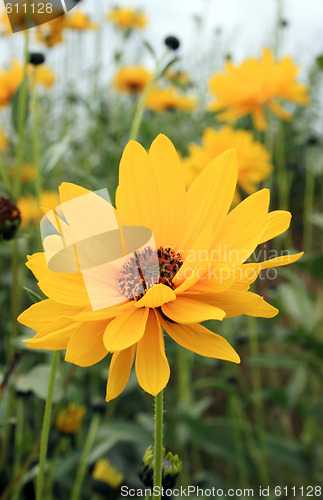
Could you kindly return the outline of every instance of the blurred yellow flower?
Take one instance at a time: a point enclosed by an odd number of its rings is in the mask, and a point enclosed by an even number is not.
[[[244,61],[241,65],[235,66],[231,61],[227,61],[223,72],[218,72],[209,79],[210,93],[216,96],[216,100],[209,105],[209,111],[220,111],[219,120],[233,122],[241,117],[250,113],[255,126],[260,130],[265,130],[267,126],[264,111],[264,105],[284,120],[290,120],[293,115],[288,112],[278,103],[277,98],[302,105],[306,105],[309,101],[308,89],[306,85],[296,81],[298,67],[289,56],[283,57],[280,61],[276,62],[270,49],[263,49],[262,59],[251,58]]]
[[[47,207],[45,208],[51,209],[58,205],[59,199],[57,193],[48,191],[43,191],[41,195],[41,206],[39,206],[38,200],[34,197],[30,195],[23,196],[19,199],[18,203],[18,207],[21,213],[22,220],[21,224],[21,228],[25,228],[27,226],[31,223],[38,224],[42,216],[43,216],[42,207]]]
[[[151,79],[152,75],[148,70],[141,66],[123,66],[117,73],[114,78],[114,87],[121,92],[129,94],[135,94],[141,92],[146,86]]]
[[[238,159],[238,186],[248,195],[256,191],[258,184],[270,175],[273,169],[270,154],[261,143],[254,140],[251,132],[242,130],[235,130],[228,126],[223,126],[219,131],[210,128],[206,128],[203,133],[202,140],[202,146],[195,144],[189,144],[189,156],[183,159],[184,166],[186,167],[186,173],[187,185],[190,185],[200,172],[218,155],[231,148],[235,148]]]
[[[106,459],[100,459],[95,465],[94,469],[92,473],[92,477],[97,481],[104,483],[113,488],[116,489],[123,483],[124,477],[122,473],[121,473],[111,465],[110,461]]]
[[[81,406],[71,403],[66,410],[61,410],[58,415],[56,421],[56,428],[63,434],[69,435],[74,434],[78,431],[82,423],[83,417],[86,411],[85,407]]]
[[[183,94],[178,91],[176,87],[169,87],[167,88],[156,88],[151,91],[147,99],[146,108],[156,112],[163,112],[172,110],[191,111],[195,110],[196,104],[196,98]]]
[[[122,30],[137,29],[141,30],[145,28],[147,23],[147,19],[146,15],[139,10],[135,8],[122,8],[116,7],[108,12],[107,16],[108,20],[112,22],[117,28]]]
[[[63,42],[63,32],[65,27],[65,23],[64,16],[61,16],[47,23],[40,25],[36,27],[36,37],[37,41],[45,45],[49,48],[54,46]]]
[[[98,25],[96,23],[92,22],[88,15],[83,12],[79,10],[78,11],[74,11],[66,16],[65,18],[64,27],[68,29],[77,30],[75,31],[92,30],[96,30],[98,29]]]
[[[55,77],[53,71],[47,66],[43,64],[36,66],[29,66],[28,71],[29,69],[30,83],[32,89],[35,84],[40,85],[47,89],[51,88],[55,82]]]
[[[23,68],[20,62],[16,60],[13,60],[10,67],[2,70],[0,70],[0,109],[8,105],[14,93],[15,93],[21,82],[23,77]]]
[[[30,164],[26,164],[22,166],[20,174],[20,180],[23,184],[24,183],[35,180],[37,176],[37,171],[34,165]],[[13,167],[10,171],[11,178],[15,178],[16,174],[16,172],[14,168]]]
[[[4,132],[2,128],[0,126],[0,152],[4,152],[7,149],[8,145],[8,141],[7,137]]]
[[[246,262],[259,244],[268,241],[288,229],[291,217],[289,212],[281,211],[269,212],[269,191],[264,189],[248,197],[228,214],[236,188],[238,169],[236,153],[232,149],[216,157],[201,173],[186,192],[183,168],[173,145],[167,137],[160,134],[152,144],[148,153],[136,141],[129,141],[121,159],[114,215],[125,226],[143,226],[152,232],[157,250],[155,254],[150,246],[127,255],[124,265],[115,269],[115,275],[101,273],[94,279],[91,300],[99,299],[106,293],[121,300],[116,305],[93,310],[82,273],[60,273],[49,269],[43,252],[28,257],[27,265],[37,278],[39,287],[48,299],[33,305],[19,316],[18,321],[37,332],[34,338],[27,340],[30,349],[66,350],[66,361],[82,366],[93,366],[112,352],[106,396],[107,401],[117,397],[127,385],[134,359],[138,382],[145,391],[155,397],[168,383],[170,370],[165,351],[163,329],[179,345],[200,355],[239,363],[239,356],[226,340],[199,324],[209,319],[218,320],[243,314],[271,318],[279,311],[249,289],[262,269],[289,264],[299,259],[302,254],[281,256],[264,262]],[[65,220],[60,219],[55,227],[73,235],[73,242],[86,238],[102,227],[101,222],[111,216],[111,204],[100,196],[74,184],[62,183],[59,189]],[[138,270],[138,262],[159,264],[157,280],[147,285]],[[85,214],[79,202],[83,195],[90,195],[93,211]],[[61,239],[57,233],[45,241],[48,248],[61,248]],[[75,199],[80,209],[75,211],[68,202]]]

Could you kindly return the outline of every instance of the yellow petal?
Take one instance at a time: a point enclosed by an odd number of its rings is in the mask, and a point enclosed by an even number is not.
[[[139,309],[134,309],[130,311],[126,311],[121,313],[109,323],[104,333],[103,339],[106,349],[111,352],[120,351],[133,345],[141,339],[144,333],[148,317],[149,309],[144,307]]]
[[[229,150],[224,153],[216,157],[199,175],[192,184],[189,189],[187,194],[188,204],[187,208],[188,212],[187,216],[188,224],[179,244],[179,248],[190,249],[197,237],[206,227],[211,226],[213,227],[221,225],[231,205],[237,181],[238,167],[237,157],[235,150]]]
[[[144,226],[152,230],[157,247],[163,244],[161,236],[162,232],[161,219],[161,209],[162,201],[159,197],[159,191],[156,177],[147,153],[143,147],[138,143],[134,141],[130,141],[125,148],[121,159],[119,171],[119,184],[116,194],[116,203],[117,211],[129,225],[137,225]]]
[[[269,203],[269,189],[264,189],[251,195],[238,205],[225,219],[223,225],[216,236],[213,247],[218,253],[217,259],[221,262],[229,262],[232,264],[240,264],[247,260],[257,246],[263,234],[267,216]]]
[[[225,317],[225,312],[217,307],[208,303],[203,300],[203,294],[184,294],[177,297],[176,301],[163,305],[162,308],[163,313],[170,319],[176,323],[187,324],[199,323],[210,319],[221,320]]]
[[[263,299],[262,300],[253,311],[248,313],[249,316],[267,318],[272,318],[276,316],[279,312],[279,310],[268,303]]]
[[[292,113],[286,111],[280,104],[275,101],[268,101],[268,103],[267,104],[269,109],[280,118],[287,121],[291,120],[292,116],[293,116]]]
[[[79,327],[80,323],[74,323],[62,329],[44,336],[38,337],[36,336],[32,339],[27,340],[23,342],[28,342],[27,347],[34,349],[38,349],[59,350],[66,349],[67,345],[72,335]]]
[[[291,219],[291,214],[287,211],[278,210],[268,213],[266,220],[267,226],[265,231],[259,243],[260,244],[265,242],[281,234],[286,231],[289,227]]]
[[[174,291],[169,287],[163,284],[156,284],[146,292],[146,294],[138,301],[133,303],[136,308],[148,307],[146,308],[155,308],[159,307],[168,302],[172,301],[176,299],[176,295]]]
[[[17,321],[26,326],[35,330],[37,330],[42,326],[46,324],[53,319],[58,317],[58,316],[71,314],[72,315],[79,311],[79,309],[74,309],[70,307],[65,305],[59,304],[49,299],[47,299],[40,302],[34,304],[22,313],[21,313],[17,319]]]
[[[210,331],[201,325],[179,325],[161,320],[162,325],[170,337],[176,342],[183,347],[200,355],[207,357],[231,361],[236,363],[240,363],[240,359],[238,355],[228,342],[221,336]]]
[[[63,181],[59,187],[60,202],[61,204],[76,198],[83,195],[90,193],[90,191],[89,190],[85,188],[72,183],[64,182]]]
[[[124,389],[128,381],[130,375],[136,348],[133,346],[129,348],[119,352],[115,352],[112,357],[110,364],[108,382],[107,381],[106,400],[108,402],[117,397]]]
[[[264,261],[259,263],[261,269],[267,269],[273,267],[278,267],[283,266],[294,263],[298,260],[303,256],[304,252],[300,252],[300,253],[292,255],[290,254],[286,254],[279,257],[278,257]]]
[[[79,366],[85,367],[94,365],[103,359],[108,353],[108,352],[103,343],[103,335],[107,324],[105,320],[101,322],[88,322],[82,323],[78,329],[73,334],[68,344],[66,353],[65,360]]]
[[[163,333],[157,317],[155,311],[150,311],[149,317],[147,323],[145,333],[137,346],[136,362],[135,365],[137,378],[140,385],[145,391],[154,396],[156,396],[167,385],[170,375],[170,371],[165,352]]]
[[[254,124],[257,129],[263,131],[267,130],[268,126],[265,117],[264,112],[261,106],[257,106],[252,112],[252,119]]]
[[[52,279],[48,279],[39,281],[38,286],[47,297],[58,303],[74,307],[90,307],[90,302],[83,279],[79,279],[77,274],[75,278],[71,278],[70,275],[63,274]]]
[[[226,318],[237,316],[244,314],[248,314],[254,310],[260,303],[262,299],[260,296],[251,292],[231,289],[230,290],[214,294],[205,294],[205,300],[212,304],[224,310],[226,314]]]
[[[186,188],[184,180],[185,176],[184,170],[177,153],[171,141],[164,134],[160,134],[153,142],[149,151],[149,157],[156,177],[160,200],[163,200],[160,206],[161,212],[160,214],[162,227],[160,229],[160,236],[164,246],[170,246],[176,249],[182,231],[186,225]]]
[[[194,269],[199,262],[203,261],[208,258],[209,254],[209,250],[211,246],[213,239],[213,233],[212,228],[213,227],[209,226],[202,231],[195,240],[189,250],[185,252],[185,249],[181,254],[186,257],[182,266],[173,279],[174,286],[177,286],[190,276],[191,273],[193,273]]]

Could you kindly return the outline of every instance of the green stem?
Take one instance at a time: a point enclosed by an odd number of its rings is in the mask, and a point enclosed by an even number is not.
[[[21,464],[22,452],[22,448],[24,437],[23,429],[24,417],[24,405],[21,398],[17,398],[16,405],[17,416],[17,420],[15,432],[15,442],[14,465],[14,474],[16,475],[20,468]],[[12,496],[12,500],[19,500],[19,496],[21,488],[21,483],[18,481],[15,486]]]
[[[0,177],[4,185],[9,196],[10,198],[12,188],[11,187],[11,183],[10,179],[3,162],[2,159],[2,155],[0,155]]]
[[[309,151],[307,157],[306,174],[305,185],[304,204],[303,225],[304,239],[304,243],[303,247],[305,252],[311,251],[312,246],[313,235],[312,226],[312,220],[314,197],[315,178],[314,163],[314,156],[309,154]]]
[[[29,31],[27,28],[24,32],[25,36],[24,57],[23,75],[23,79],[21,85],[21,91],[19,95],[18,112],[18,139],[17,154],[15,175],[14,192],[15,197],[17,202],[19,198],[21,189],[21,168],[23,163],[24,153],[24,141],[25,135],[24,118],[26,106],[26,102],[28,90],[27,69],[28,64],[29,42]]]
[[[168,54],[168,51],[165,53],[157,64],[156,68],[150,80],[141,95],[139,99],[130,131],[129,140],[136,140],[139,132],[147,100],[148,97],[158,77],[159,72],[166,55]]]
[[[161,496],[162,478],[162,469],[163,447],[163,390],[155,397],[155,433],[154,456],[154,487],[159,487],[159,495],[156,496],[156,500],[160,500]]]
[[[85,443],[81,457],[78,469],[77,474],[72,493],[71,500],[79,500],[82,487],[87,467],[89,455],[93,447],[94,442],[97,432],[100,420],[100,416],[96,415],[92,420],[88,434]]]
[[[37,175],[35,185],[36,195],[39,206],[41,206],[41,185],[40,162],[40,158],[39,135],[39,129],[38,98],[37,93],[36,82],[33,82],[35,86],[33,92],[33,160]]]
[[[52,402],[55,383],[55,379],[59,358],[59,351],[55,351],[53,354],[49,383],[44,415],[42,432],[40,448],[39,469],[37,480],[36,495],[36,500],[42,500],[43,487],[44,479],[44,474],[47,451],[48,443],[48,439],[50,426],[51,416]]]

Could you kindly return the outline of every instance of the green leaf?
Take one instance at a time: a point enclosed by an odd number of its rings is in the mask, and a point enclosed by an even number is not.
[[[264,354],[257,356],[250,356],[246,359],[246,363],[250,366],[265,367],[280,368],[291,369],[297,367],[299,361],[295,358],[289,356],[283,355],[279,355]]]
[[[46,152],[44,156],[42,161],[41,170],[43,174],[49,174],[57,165],[65,155],[70,144],[70,138],[66,135],[60,142],[51,146]]]
[[[13,96],[11,100],[11,117],[13,126],[17,133],[19,132],[19,127],[24,126],[28,118],[29,114],[30,97],[29,86],[29,81],[27,76],[24,81],[21,83]]]
[[[316,59],[316,62],[318,67],[322,72],[323,70],[323,55],[319,55]]]
[[[159,78],[162,78],[167,71],[172,66],[181,59],[179,58],[181,57],[176,56],[168,62],[164,68],[160,71]]]
[[[306,387],[307,381],[307,373],[306,366],[300,365],[299,369],[297,369],[289,381],[286,391],[287,392],[289,409],[293,409],[298,402]]]
[[[145,41],[144,39],[143,44],[148,51],[152,56],[155,60],[156,58],[156,54],[151,44],[146,40]]]
[[[16,379],[15,386],[17,391],[24,392],[22,393],[32,392],[41,399],[46,400],[51,369],[51,366],[47,364],[40,364],[32,369],[27,373],[23,375],[19,375]],[[53,402],[57,402],[61,399],[63,395],[63,391],[62,387],[60,383],[59,374],[57,373],[54,390],[53,397]]]
[[[45,299],[37,293],[30,289],[26,287],[23,287],[23,288],[27,293],[29,297],[30,297],[33,302],[33,303],[37,303]]]

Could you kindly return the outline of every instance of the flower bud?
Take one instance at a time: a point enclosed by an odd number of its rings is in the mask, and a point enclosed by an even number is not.
[[[29,54],[29,63],[35,66],[37,66],[43,64],[45,61],[45,57],[43,53],[38,52],[34,52]]]
[[[173,36],[168,36],[167,38],[166,36],[165,42],[164,40],[166,46],[172,50],[174,50],[174,51],[178,49],[180,45],[180,42],[177,37]]]
[[[181,471],[182,467],[182,463],[178,456],[179,455],[174,455],[170,452],[166,453],[165,447],[163,450],[162,471],[162,487],[166,489],[172,489],[176,485],[176,481],[178,476]],[[151,445],[146,451],[142,461],[142,463],[138,471],[138,475],[141,480],[146,487],[153,487],[154,463],[154,450]]]
[[[19,226],[21,222],[21,215],[20,211],[17,206],[13,204],[10,200],[4,197],[0,197],[0,240],[2,239],[9,240],[13,239]]]

